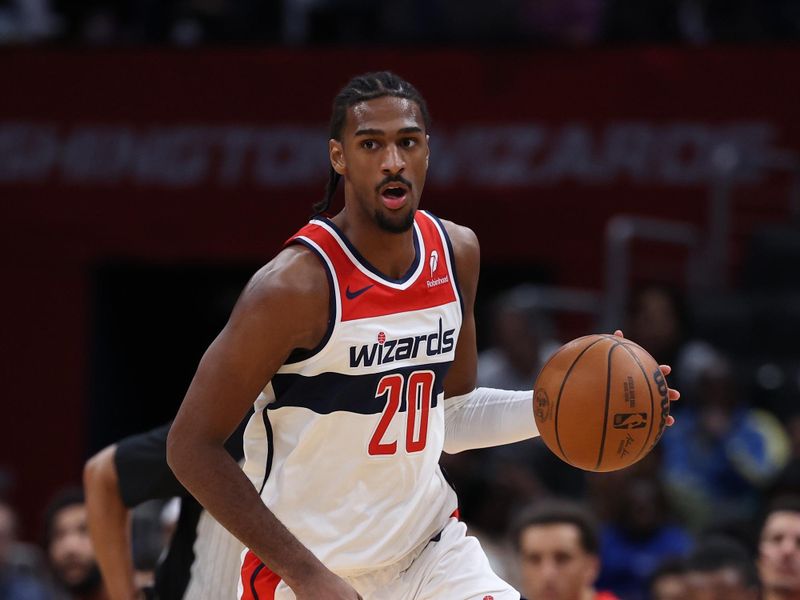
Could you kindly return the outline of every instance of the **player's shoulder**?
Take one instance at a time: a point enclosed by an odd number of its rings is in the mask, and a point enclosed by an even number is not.
[[[289,308],[295,303],[326,304],[329,292],[326,272],[318,257],[305,246],[294,244],[284,248],[277,255],[254,274],[245,288],[242,297],[250,303],[256,304],[277,302]]]
[[[457,262],[464,263],[477,267],[480,260],[480,246],[477,236],[472,229],[466,226],[458,224],[454,222],[442,219],[441,222],[451,242]]]

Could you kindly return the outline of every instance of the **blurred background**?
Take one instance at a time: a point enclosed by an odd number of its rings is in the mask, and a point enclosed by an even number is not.
[[[702,532],[723,531],[751,544],[759,507],[776,492],[800,490],[800,184],[800,3],[794,0],[505,0],[494,1],[240,0],[0,0],[0,253],[3,397],[0,418],[0,497],[20,514],[19,541],[38,542],[45,504],[64,486],[78,483],[84,459],[109,443],[163,423],[174,415],[202,353],[222,326],[243,284],[311,214],[311,204],[321,197],[327,175],[327,126],[332,98],[353,74],[389,68],[415,84],[426,98],[433,117],[431,166],[423,207],[474,229],[481,240],[483,266],[477,309],[481,384],[507,388],[530,387],[542,362],[560,344],[582,334],[619,328],[675,370],[670,384],[683,392],[676,425],[644,463],[621,473],[589,476],[564,466],[537,442],[443,458],[460,492],[464,516],[501,565],[508,550],[506,531],[516,510],[538,498],[562,494],[587,501],[603,523],[606,565],[600,582],[627,600],[644,598],[644,583],[662,555],[683,553]],[[650,541],[659,549],[638,561],[613,561],[620,544]],[[631,505],[643,507],[635,523],[625,518]],[[664,527],[679,532],[659,546]]]

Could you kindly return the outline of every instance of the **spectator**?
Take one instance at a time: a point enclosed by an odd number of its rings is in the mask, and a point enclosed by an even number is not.
[[[648,586],[649,596],[649,600],[687,600],[689,593],[686,578],[686,566],[685,561],[679,558],[674,558],[663,561],[652,574]]]
[[[16,540],[17,531],[17,517],[11,506],[0,501],[0,600],[47,600],[49,597],[43,585],[31,577],[18,571],[13,563],[12,556]]]
[[[759,596],[758,578],[754,563],[744,546],[732,539],[723,537],[712,537],[698,544],[687,560],[686,580],[689,591],[687,598],[691,600],[758,600]]]
[[[563,501],[538,504],[520,515],[513,530],[513,539],[519,556],[522,578],[522,593],[532,600],[616,600],[616,596],[608,592],[596,592],[594,586],[600,567],[598,531],[593,516],[582,506]]]
[[[478,384],[487,387],[496,387],[501,386],[505,389],[529,389],[547,358],[558,348],[558,343],[553,340],[550,333],[551,328],[545,317],[534,306],[534,298],[531,291],[524,286],[519,286],[499,296],[495,301],[491,317],[491,348],[482,352],[479,357],[478,372]]]
[[[760,536],[758,566],[763,588],[763,600],[800,600],[800,496],[785,496],[776,499],[768,508]]]
[[[69,600],[106,600],[107,596],[96,560],[88,530],[86,506],[83,491],[77,488],[64,491],[58,495],[47,509],[45,521],[45,547],[51,569],[59,591]]]
[[[780,422],[770,414],[750,407],[741,400],[731,365],[722,357],[717,355],[699,363],[696,385],[682,388],[685,406],[673,429],[662,440],[666,483],[685,519],[697,529],[719,524],[740,522],[754,518],[757,511],[761,490],[771,483],[787,462],[789,455],[789,442]]]
[[[602,32],[602,24],[606,0],[523,0],[520,4],[520,19],[525,31],[532,39],[543,43],[572,46],[584,46],[597,43]]]
[[[598,583],[604,588],[612,590],[624,600],[645,600],[648,581],[658,566],[667,558],[681,556],[688,552],[692,543],[691,537],[684,528],[670,521],[671,512],[660,481],[651,477],[626,477],[620,481],[616,492],[612,520],[601,527],[601,553],[603,563]]]
[[[685,42],[693,44],[703,44],[715,42],[753,41],[762,35],[764,16],[758,10],[759,3],[748,0],[652,0],[646,3],[633,0],[611,0],[606,16],[606,37],[611,41],[636,42]],[[765,11],[769,15],[777,12],[774,6]]]
[[[685,390],[694,383],[696,372],[694,364],[707,358],[715,353],[709,344],[692,338],[689,310],[682,293],[673,287],[657,284],[650,284],[640,288],[633,293],[628,308],[625,330],[627,337],[646,348],[651,355],[661,364],[670,364],[673,370],[670,376],[670,384],[685,395]],[[640,3],[642,10],[651,11],[651,6]],[[679,411],[683,402],[675,406]]]

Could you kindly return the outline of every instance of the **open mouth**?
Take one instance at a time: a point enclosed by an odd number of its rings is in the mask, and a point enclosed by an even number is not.
[[[387,188],[383,193],[384,196],[392,198],[400,198],[404,196],[406,192],[403,188],[397,187],[393,187],[391,188]]]
[[[397,209],[401,207],[405,204],[408,189],[405,185],[393,183],[382,188],[380,194],[385,206],[390,209]]]

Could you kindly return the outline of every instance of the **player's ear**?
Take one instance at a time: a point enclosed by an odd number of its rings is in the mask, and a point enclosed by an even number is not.
[[[585,583],[587,587],[593,587],[600,573],[600,560],[598,556],[592,555],[587,556],[587,560],[585,574]]]
[[[425,158],[426,162],[426,169],[428,168],[430,153],[430,136],[426,134],[426,154]]]
[[[345,160],[344,156],[342,143],[335,139],[329,139],[329,156],[332,168],[340,175],[344,175],[346,170]]]

